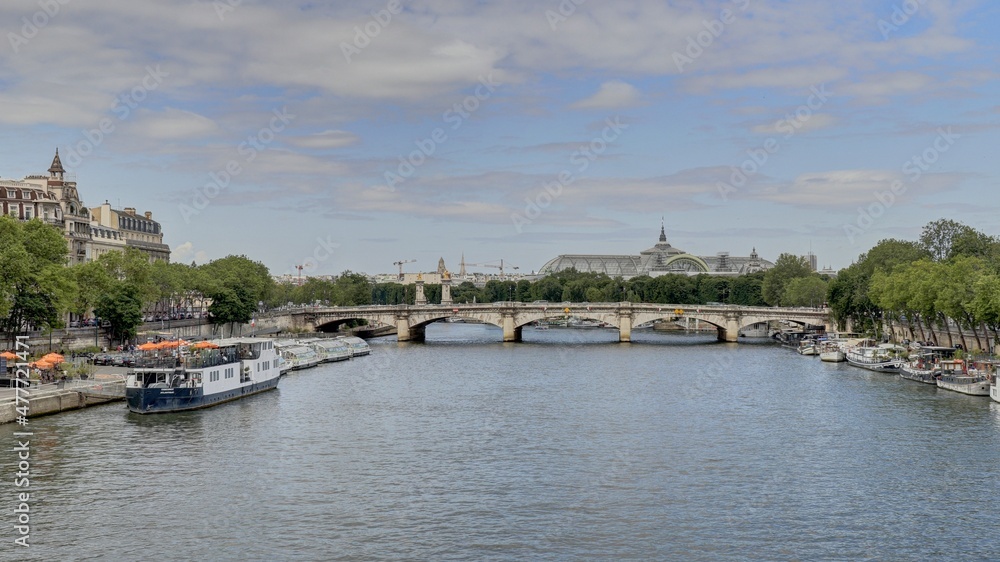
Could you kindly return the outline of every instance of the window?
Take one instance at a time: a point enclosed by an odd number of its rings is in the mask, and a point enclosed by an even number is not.
[[[26,205],[24,209],[25,219],[26,220],[31,220],[33,217],[33,207],[29,206]]]
[[[12,189],[8,189],[7,192],[7,197],[11,199],[16,199],[17,197],[17,191]]]
[[[20,209],[18,204],[14,203],[8,203],[8,213],[17,219],[20,215]]]

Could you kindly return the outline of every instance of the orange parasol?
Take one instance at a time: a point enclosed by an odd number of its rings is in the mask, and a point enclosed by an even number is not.
[[[220,346],[208,341],[202,341],[194,344],[191,347],[195,349],[216,349]]]
[[[3,351],[5,352],[0,353],[0,357],[1,357],[8,360],[18,359],[19,357],[15,354],[13,352],[7,351]]]
[[[29,365],[35,367],[39,369],[48,370],[52,368],[53,364],[47,361],[39,360]]]
[[[55,364],[65,362],[65,357],[57,353],[49,353],[41,358],[41,360],[47,362]]]
[[[142,344],[136,347],[140,350],[146,351],[151,350],[158,349],[158,344],[152,342],[148,342]]]

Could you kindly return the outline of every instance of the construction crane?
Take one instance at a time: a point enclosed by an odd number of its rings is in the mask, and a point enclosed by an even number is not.
[[[502,280],[504,277],[504,270],[505,266],[502,258],[499,265],[494,264],[476,263],[467,263],[464,265],[469,266],[486,267],[499,269],[499,273]],[[517,266],[508,265],[509,268],[515,270],[520,268]]]
[[[392,263],[399,267],[398,281],[402,282],[404,279],[403,269],[403,265],[409,263],[415,262],[418,260],[413,259],[409,260],[401,260]]]

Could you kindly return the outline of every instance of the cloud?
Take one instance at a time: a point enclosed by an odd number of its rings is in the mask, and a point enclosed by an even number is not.
[[[169,108],[160,111],[140,110],[134,122],[130,128],[130,133],[140,137],[156,140],[170,141],[201,138],[219,132],[218,128],[213,120],[193,112],[179,109]]]
[[[289,137],[288,142],[293,145],[301,148],[318,149],[332,149],[348,147],[357,144],[360,140],[358,136],[350,132],[341,130],[328,130],[307,136]]]
[[[824,113],[814,113],[807,118],[802,120],[794,119],[795,130],[796,134],[825,129],[833,126],[838,123],[838,119],[832,115]],[[784,122],[780,120],[773,123],[754,126],[751,130],[755,133],[772,135],[777,134],[786,134],[791,126],[788,121]]]
[[[208,260],[206,252],[199,250],[195,251],[193,242],[188,241],[174,247],[171,253],[171,262],[178,263],[188,263],[192,260],[199,264],[207,263]]]
[[[573,103],[570,107],[576,109],[611,109],[629,107],[635,105],[639,100],[640,96],[639,91],[630,84],[617,80],[602,83],[597,93],[587,98]]]
[[[948,173],[925,173],[915,180],[899,171],[871,169],[853,169],[799,174],[792,182],[773,182],[767,185],[757,185],[753,190],[756,198],[794,206],[825,209],[842,208],[852,208],[877,202],[890,196],[896,204],[912,202],[921,197],[957,189],[965,178],[962,174]],[[890,192],[892,185],[897,181],[902,183],[902,189],[897,189],[896,195]]]

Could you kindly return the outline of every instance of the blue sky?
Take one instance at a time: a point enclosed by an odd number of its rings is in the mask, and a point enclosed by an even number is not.
[[[692,253],[747,255],[753,246],[768,260],[783,252],[817,254],[821,266],[844,267],[883,237],[917,238],[921,225],[946,216],[999,235],[995,146],[1000,145],[998,6],[996,2],[960,0],[762,2],[758,0],[687,2],[585,0],[466,2],[450,0],[348,2],[139,0],[15,0],[0,5],[5,43],[0,49],[0,177],[16,179],[45,171],[57,146],[87,205],[110,203],[154,212],[178,261],[203,263],[235,252],[261,260],[278,275],[303,264],[314,274],[393,271],[396,259],[416,259],[410,270],[434,270],[441,255],[454,271],[463,252],[468,262],[505,262],[530,272],[559,253],[635,253],[653,244],[663,215],[671,243]]]

